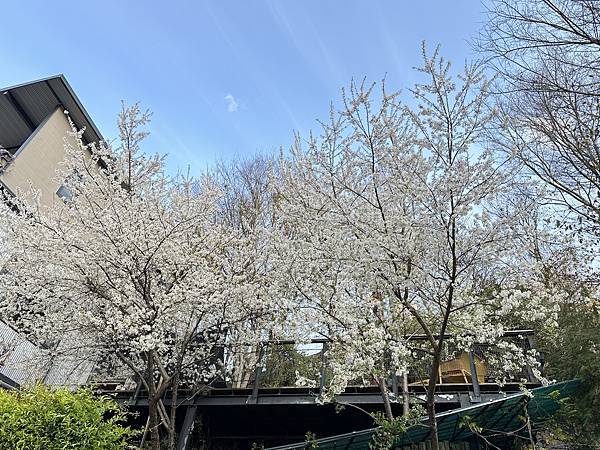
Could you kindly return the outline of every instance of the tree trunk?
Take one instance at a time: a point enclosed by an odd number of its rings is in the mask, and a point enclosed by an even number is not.
[[[156,398],[150,398],[149,401],[149,425],[150,435],[149,448],[153,450],[160,450],[160,436],[158,428],[159,424],[158,419],[158,402]]]
[[[381,391],[384,407],[385,414],[388,420],[393,420],[394,416],[391,408],[391,404],[389,398],[387,385],[384,377],[378,377],[378,383]]]
[[[158,399],[156,395],[156,390],[154,382],[154,363],[152,354],[148,353],[147,371],[146,372],[148,388],[149,388],[148,397],[148,420],[150,435],[149,448],[152,450],[160,450],[160,436],[158,428],[159,424],[158,419]]]
[[[431,439],[431,450],[439,450],[437,420],[435,414],[435,394],[440,363],[440,357],[438,353],[434,358],[431,368],[429,378],[429,383],[427,387],[427,410],[429,422]],[[441,344],[439,344],[439,348],[441,348]]]
[[[178,393],[179,373],[177,372],[173,380],[172,385],[171,405],[170,412],[169,442],[169,450],[175,450],[176,446],[176,427],[175,429],[176,421],[176,414]]]
[[[403,374],[402,379],[403,402],[403,414],[407,417],[410,411],[410,406],[408,382],[408,373],[406,370]]]
[[[437,425],[437,421],[435,415],[435,397],[431,401],[428,394],[427,404],[427,408],[431,438],[431,450],[439,450],[438,431]]]

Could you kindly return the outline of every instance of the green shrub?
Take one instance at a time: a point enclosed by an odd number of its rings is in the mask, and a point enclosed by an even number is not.
[[[135,434],[129,427],[123,426],[125,413],[114,401],[107,398],[94,396],[92,392],[84,389],[73,392],[66,389],[50,390],[42,385],[17,391],[0,391],[0,449],[29,450],[80,449],[128,449],[127,439]]]
[[[570,448],[594,448],[600,440],[600,373],[600,332],[600,305],[596,299],[588,302],[566,304],[562,306],[558,317],[559,327],[559,336],[541,336],[538,347],[545,357],[545,376],[561,380],[577,378],[582,381],[578,391],[546,427],[549,433],[561,441],[570,443]]]

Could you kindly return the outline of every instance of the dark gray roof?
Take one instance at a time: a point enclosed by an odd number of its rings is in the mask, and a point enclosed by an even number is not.
[[[64,108],[68,113],[78,129],[85,128],[84,140],[88,142],[97,142],[104,139],[63,75],[55,76],[15,86],[0,89],[0,144],[13,154],[25,141],[37,126],[51,113],[58,107]]]

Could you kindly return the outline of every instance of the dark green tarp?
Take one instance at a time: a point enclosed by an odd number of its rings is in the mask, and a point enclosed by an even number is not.
[[[439,440],[453,443],[467,441],[473,439],[474,435],[464,423],[469,422],[475,424],[487,432],[500,435],[504,433],[521,432],[527,432],[523,419],[526,412],[529,416],[530,420],[534,427],[542,423],[552,416],[560,408],[561,400],[571,396],[580,382],[577,380],[570,380],[531,390],[527,393],[523,392],[502,397],[492,401],[437,414]],[[298,450],[314,448],[310,446],[316,444],[318,449],[329,450],[350,450],[367,449],[375,428],[325,438],[311,443],[306,442],[275,447],[268,450]],[[408,429],[396,442],[396,446],[401,447],[428,441],[430,432],[425,416],[421,424]]]

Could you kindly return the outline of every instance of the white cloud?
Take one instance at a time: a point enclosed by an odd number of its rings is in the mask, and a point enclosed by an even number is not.
[[[239,107],[238,103],[232,94],[228,94],[223,98],[226,100],[227,104],[227,111],[231,113],[237,111]]]

